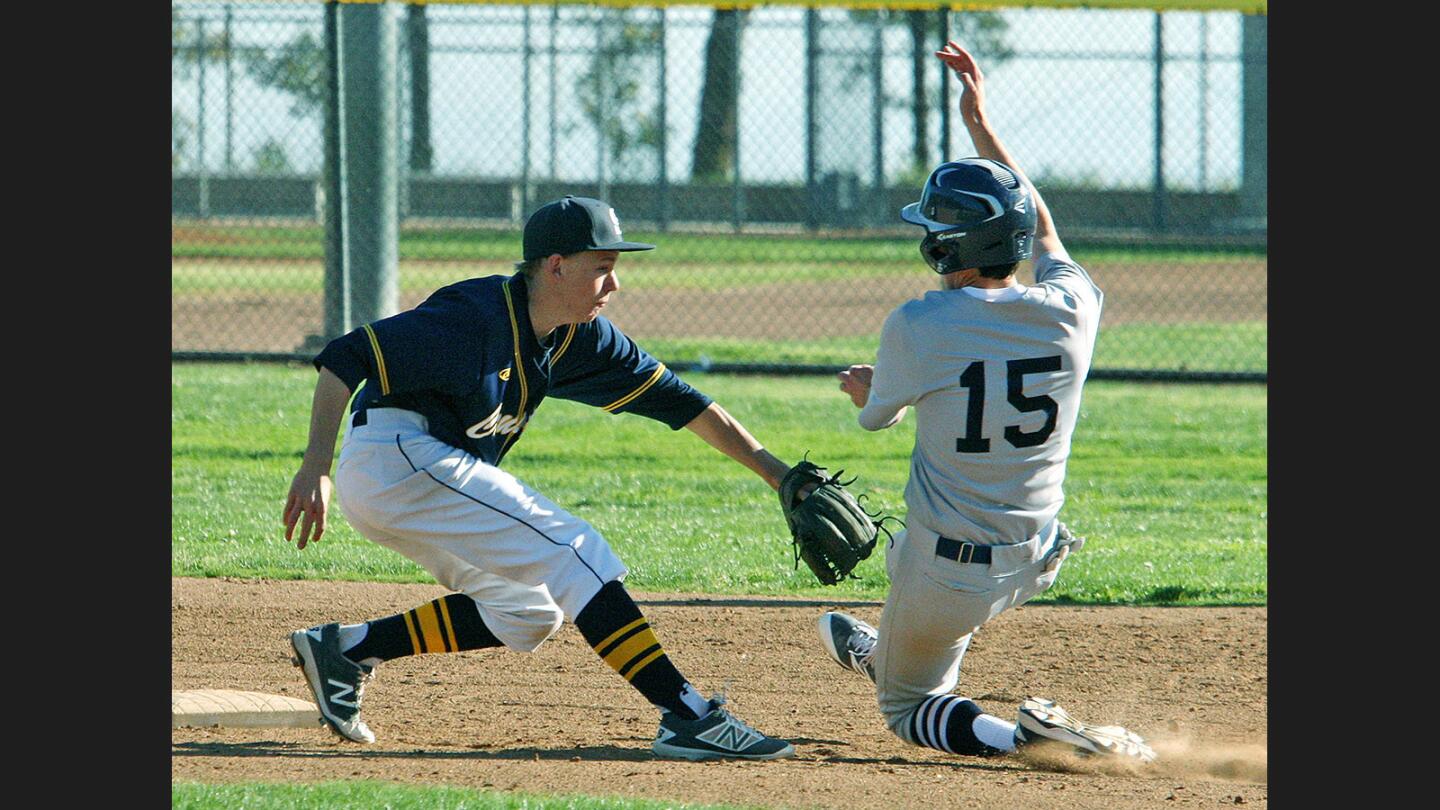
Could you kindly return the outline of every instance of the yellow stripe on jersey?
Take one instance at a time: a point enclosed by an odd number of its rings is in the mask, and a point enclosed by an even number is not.
[[[378,342],[378,338],[370,324],[365,324],[364,328],[368,336],[375,359],[380,382],[382,396],[391,393],[385,361]]]
[[[609,412],[613,412],[617,409],[629,403],[641,395],[658,381],[666,369],[664,363],[659,363],[655,371],[649,379],[633,392],[603,407],[602,410]]]
[[[520,396],[519,405],[516,415],[517,419],[523,419],[526,412],[526,407],[528,396],[528,388],[520,346],[520,332],[517,318],[510,289],[510,282],[506,281],[502,286],[506,301],[511,325],[515,360],[514,371],[520,382]],[[517,430],[507,437],[500,449],[501,454],[519,435],[521,431]]]
[[[412,644],[413,654],[418,655],[423,652],[422,646],[414,624],[414,621],[411,615],[411,611],[407,611],[403,616]]]
[[[552,367],[564,354],[568,348],[577,330],[577,324],[570,324],[566,335],[558,349],[551,356],[550,363]]]
[[[415,616],[423,636],[426,652],[446,652],[450,651],[441,633],[438,613],[433,602],[420,606],[412,611]]]

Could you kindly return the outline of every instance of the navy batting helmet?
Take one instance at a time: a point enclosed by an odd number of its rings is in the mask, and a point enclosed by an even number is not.
[[[1031,257],[1037,217],[1029,189],[1010,168],[999,162],[982,158],[968,158],[942,164],[931,173],[918,202],[905,206],[900,213],[902,220],[925,227],[927,233],[919,247],[929,267],[942,274],[968,268],[1011,264]]]

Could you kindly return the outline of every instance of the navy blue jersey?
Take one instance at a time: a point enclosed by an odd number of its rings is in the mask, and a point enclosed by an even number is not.
[[[546,395],[582,402],[612,413],[636,413],[662,422],[678,430],[706,409],[712,399],[692,387],[643,350],[604,317],[555,329],[542,344],[535,336],[528,313],[528,290],[524,275],[469,279],[441,288],[414,309],[366,325],[330,342],[314,361],[316,368],[330,368],[352,391],[366,383],[353,400],[352,411],[388,407],[411,410],[426,416],[432,436],[497,466]]]

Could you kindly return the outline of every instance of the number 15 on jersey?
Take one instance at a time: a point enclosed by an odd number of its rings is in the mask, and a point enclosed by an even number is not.
[[[1020,425],[1005,425],[1003,438],[1015,448],[1033,447],[1044,443],[1056,428],[1059,404],[1049,395],[1027,396],[1023,393],[1025,375],[1059,371],[1061,367],[1061,355],[1052,355],[1044,357],[1006,361],[1007,401],[1019,413],[1042,411],[1046,417],[1044,424],[1037,430],[1028,433],[1022,431]],[[970,364],[960,376],[960,385],[969,391],[965,431],[956,441],[956,451],[963,453],[986,453],[991,451],[991,439],[984,437],[985,375],[986,361],[975,361]]]

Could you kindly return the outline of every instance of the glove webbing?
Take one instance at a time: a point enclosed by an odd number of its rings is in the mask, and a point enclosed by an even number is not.
[[[894,520],[904,528],[906,524],[901,520],[891,515],[885,515],[879,508],[874,513],[864,510],[862,505],[860,511],[870,518],[878,533],[884,532],[888,544],[893,542],[893,535],[886,524],[887,521]],[[841,469],[828,476],[821,476],[824,480],[817,484],[816,488],[827,485],[834,485],[844,488],[858,480],[858,475],[847,482],[839,480],[845,470]],[[801,544],[798,537],[792,538],[793,570],[798,571],[798,565],[801,558]],[[836,583],[845,579],[856,579],[860,578],[852,571],[845,575],[835,574]],[[859,504],[869,495],[862,494],[854,496],[855,503]],[[808,451],[802,459],[808,461]]]

